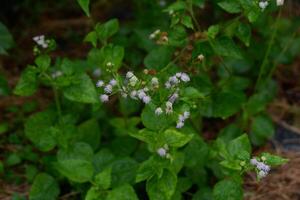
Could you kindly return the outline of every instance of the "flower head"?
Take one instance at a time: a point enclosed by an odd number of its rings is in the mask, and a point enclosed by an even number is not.
[[[182,81],[185,82],[189,82],[190,81],[190,77],[185,73],[182,73],[181,78]]]
[[[282,6],[284,4],[284,0],[278,0],[276,1],[277,5],[278,6]]]
[[[117,82],[115,79],[111,79],[113,80],[110,80],[109,84],[113,86],[114,86],[118,83]]]
[[[163,111],[161,107],[157,107],[159,108],[156,108],[155,113],[156,115],[160,115],[164,112]]]
[[[100,98],[101,102],[107,102],[109,100],[109,96],[105,94],[101,94],[103,95],[100,95]]]
[[[147,104],[151,101],[151,97],[149,96],[144,96],[142,100],[145,104]]]
[[[167,150],[166,149],[161,147],[162,148],[157,149],[157,154],[162,157],[166,157],[167,153]]]
[[[96,84],[96,87],[100,87],[104,86],[104,81],[100,80],[98,80]]]
[[[105,93],[109,93],[108,94],[112,93],[112,85],[108,84],[109,85],[106,85],[104,89]]]

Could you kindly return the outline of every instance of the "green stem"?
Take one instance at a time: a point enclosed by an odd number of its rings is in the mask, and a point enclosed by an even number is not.
[[[264,74],[267,69],[268,58],[269,56],[274,43],[276,34],[277,34],[278,28],[278,22],[281,15],[281,8],[280,11],[278,13],[276,20],[274,24],[274,29],[271,36],[266,52],[261,66],[260,69],[259,75],[256,84],[255,89],[256,91],[261,84],[262,80]]]
[[[188,10],[191,16],[192,20],[193,20],[197,30],[200,32],[201,31],[200,26],[194,14],[193,8],[193,4],[192,1],[190,1]]]

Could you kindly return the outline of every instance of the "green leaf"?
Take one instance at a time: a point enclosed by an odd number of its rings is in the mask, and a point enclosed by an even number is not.
[[[89,6],[90,0],[77,0],[77,1],[87,16],[90,16]]]
[[[77,143],[66,149],[62,149],[58,151],[57,157],[58,163],[57,161],[56,167],[58,171],[72,181],[81,183],[86,182],[91,180],[94,172],[94,168],[92,163],[93,155],[93,151],[91,147],[87,144],[85,143]]]
[[[175,191],[177,182],[177,176],[172,172],[168,170],[166,170],[162,173],[164,174],[159,178],[156,176],[152,177],[151,179],[147,181],[146,186],[146,190],[150,200],[170,200]]]
[[[42,71],[46,71],[50,65],[51,63],[51,58],[47,55],[42,55],[38,56],[35,60],[35,62],[38,68]]]
[[[155,114],[155,109],[157,108],[153,105],[148,104],[142,111],[141,118],[142,122],[145,127],[151,130],[158,130],[162,129],[166,127],[171,123],[168,116],[163,114],[158,116],[158,115]]]
[[[231,57],[237,59],[242,59],[243,57],[244,56],[240,53],[242,52],[240,48],[236,45],[232,39],[228,37],[222,37],[211,41],[210,43],[215,53],[220,56]]]
[[[70,100],[72,101],[84,103],[94,103],[98,102],[98,100],[96,90],[94,85],[92,81],[89,76],[85,74],[82,74],[78,76],[77,82],[68,87],[64,88],[63,92],[65,97]]]
[[[6,50],[11,49],[9,48],[13,47],[14,43],[13,38],[6,26],[2,23],[0,21],[0,54],[7,54]]]
[[[238,2],[234,0],[229,1],[227,0],[225,1],[219,2],[218,5],[227,12],[230,13],[234,14],[235,13],[239,13],[241,12],[241,8]]]
[[[55,134],[55,130],[53,126],[54,120],[55,122],[55,117],[56,117],[54,113],[49,111],[43,111],[45,112],[40,112],[33,115],[29,117],[25,124],[25,134],[28,139],[32,142],[33,142],[36,147],[42,151],[48,151],[54,148],[56,144]]]
[[[96,185],[105,190],[106,190],[110,187],[111,183],[111,173],[112,169],[110,167],[108,168],[107,168],[100,173],[98,173],[95,177],[95,181]]]
[[[92,31],[90,32],[85,36],[84,41],[85,42],[90,42],[93,46],[94,47],[96,48],[97,46],[97,38],[98,40],[96,31]]]
[[[184,87],[183,93],[183,97],[181,98],[186,99],[199,99],[204,98],[204,94],[200,92],[199,91],[199,90],[193,87],[186,87],[185,89]]]
[[[264,115],[260,115],[256,117],[252,120],[250,136],[252,142],[257,145],[261,145],[264,144],[265,141],[270,138],[274,135],[275,131],[272,121],[268,116]]]
[[[190,167],[198,166],[203,166],[205,165],[208,158],[209,149],[208,145],[204,142],[202,138],[194,136],[193,138],[188,144],[184,150],[185,156],[185,166]]]
[[[117,19],[112,19],[102,24],[97,24],[95,28],[95,30],[99,39],[103,42],[107,40],[110,37],[117,33],[119,29],[119,23]]]
[[[93,149],[97,149],[100,143],[101,134],[99,125],[96,119],[91,119],[82,123],[78,126],[78,130],[76,136],[75,135],[75,140],[79,142],[84,142],[90,145]]]
[[[220,26],[218,25],[213,25],[209,27],[207,33],[208,37],[209,37],[213,39],[216,37],[220,30]]]
[[[17,85],[14,90],[14,94],[22,96],[29,96],[35,93],[38,87],[37,73],[38,73],[36,68],[32,66],[28,66],[22,73]]]
[[[158,176],[163,173],[162,169],[159,164],[155,157],[150,157],[149,159],[140,164],[140,165],[137,172],[136,178],[136,182],[140,182],[151,178],[152,177],[156,174]]]
[[[242,200],[243,198],[243,191],[241,186],[238,182],[231,180],[223,180],[221,181],[220,181],[214,186],[213,193],[214,200]]]
[[[248,48],[250,44],[251,34],[251,27],[247,24],[243,23],[239,23],[239,26],[237,28],[236,34],[239,39],[240,39]]]
[[[132,186],[128,184],[125,184],[110,191],[106,199],[107,200],[138,200],[138,198]]]
[[[110,68],[110,70],[115,71],[116,71],[121,67],[123,58],[124,58],[124,48],[120,46],[114,46],[110,44],[102,48],[101,51],[100,59],[103,59],[102,68],[106,70]],[[108,62],[112,63],[112,66],[107,66]]]
[[[112,187],[120,186],[121,185],[127,183],[133,183],[135,182],[136,172],[138,167],[138,163],[134,160],[128,157],[124,157],[126,158],[120,158],[112,163]]]
[[[98,173],[100,172],[111,165],[115,159],[115,156],[107,149],[102,149],[93,156],[93,163],[95,170],[96,173]]]
[[[228,147],[228,152],[230,153],[232,157],[237,158],[239,157],[240,153],[244,151],[248,153],[250,157],[251,151],[251,145],[249,140],[248,135],[244,134],[229,142]]]
[[[263,153],[259,156],[261,157],[265,157],[265,161],[264,162],[269,165],[272,166],[276,166],[284,164],[288,162],[290,160],[281,157],[279,156],[274,155],[267,153]]]
[[[228,92],[224,91],[226,92],[220,92],[212,94],[211,96],[206,99],[202,100],[200,108],[202,115],[209,117],[219,117],[226,118],[238,112],[241,108],[241,107],[245,100],[245,95],[241,92]]]
[[[188,28],[194,29],[193,22],[192,23],[192,18],[190,16],[186,15],[184,15],[181,20],[181,23]]]
[[[85,197],[85,200],[102,200],[106,199],[106,191],[102,191],[98,188],[94,186],[90,188],[87,193]]]
[[[172,11],[176,11],[185,10],[186,8],[186,2],[179,0],[181,1],[176,1],[176,2],[167,7],[168,8],[163,11],[167,12]]]
[[[165,144],[167,144],[172,147],[181,147],[188,143],[193,137],[193,135],[191,134],[185,134],[174,129],[167,129],[164,133],[163,131],[162,137]]]
[[[144,61],[146,68],[150,69],[154,69],[159,70],[165,67],[171,60],[173,53],[173,48],[171,48],[167,46],[162,46],[152,50],[145,58]]]
[[[35,178],[32,186],[30,190],[29,196],[29,200],[55,200],[57,199],[60,192],[58,183],[56,181],[53,177],[45,173],[39,173]]]

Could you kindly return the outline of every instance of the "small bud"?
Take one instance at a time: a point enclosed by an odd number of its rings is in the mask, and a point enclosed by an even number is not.
[[[112,93],[112,85],[108,84],[109,85],[106,85],[104,89],[105,93],[109,93],[108,94]]]
[[[105,94],[101,95],[100,98],[101,102],[107,102],[109,100],[109,96]]]
[[[176,128],[179,129],[183,127],[184,126],[184,122],[180,121],[178,122],[177,123]]]
[[[162,108],[158,107],[157,109],[156,107],[155,114],[157,115],[161,115],[163,112]]]
[[[284,4],[284,0],[278,0],[276,1],[277,5],[278,6],[282,6]]]
[[[204,55],[203,54],[199,54],[197,58],[198,58],[199,61],[203,61],[204,59]]]
[[[166,149],[162,148],[159,148],[157,151],[158,155],[162,157],[165,157],[167,153]]]
[[[130,71],[129,70],[126,74],[126,78],[129,79],[133,77],[135,75]]]
[[[189,82],[190,81],[190,77],[185,73],[182,73],[181,78],[182,81],[185,82]]]
[[[109,84],[113,86],[114,86],[118,83],[117,82],[115,79],[111,79],[113,80],[110,80]]]
[[[149,96],[144,96],[142,100],[145,104],[147,104],[151,101],[151,97]]]
[[[97,86],[98,88],[103,86],[104,84],[105,83],[101,80],[98,80],[96,84],[96,88]]]

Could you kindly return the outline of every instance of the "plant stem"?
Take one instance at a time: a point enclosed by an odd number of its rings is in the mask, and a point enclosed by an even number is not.
[[[197,30],[200,31],[201,31],[200,26],[194,14],[193,8],[193,4],[191,0],[189,3],[189,9],[188,10],[191,16],[192,20],[193,20]]]
[[[255,89],[256,91],[261,84],[262,80],[264,74],[267,69],[268,58],[269,56],[274,43],[276,34],[277,34],[278,26],[278,22],[281,15],[281,8],[276,18],[276,20],[274,24],[274,29],[271,36],[266,52],[261,66],[260,69],[259,75],[256,84]]]

